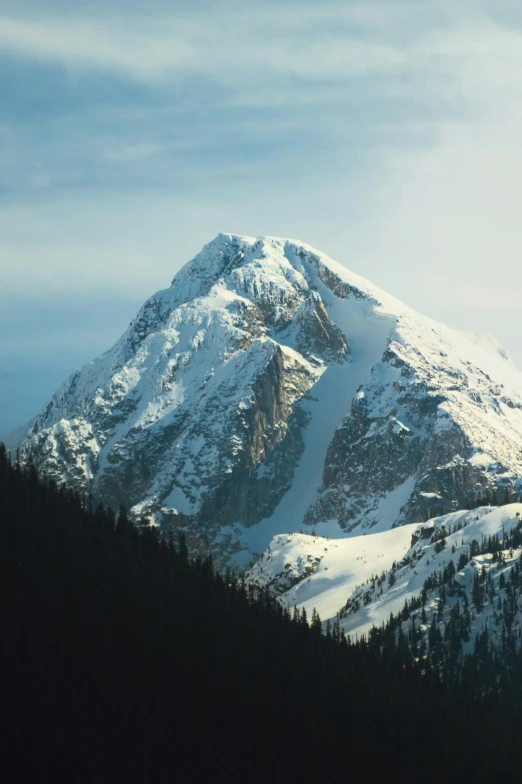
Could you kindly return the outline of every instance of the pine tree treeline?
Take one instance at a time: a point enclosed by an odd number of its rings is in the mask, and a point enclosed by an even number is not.
[[[447,685],[460,685],[477,694],[508,695],[522,704],[522,627],[520,620],[522,605],[522,521],[519,520],[509,531],[503,531],[501,536],[483,535],[481,541],[474,539],[454,560],[450,557],[443,567],[434,571],[425,579],[420,595],[406,600],[402,610],[380,626],[370,629],[367,645],[375,652],[400,653],[405,660],[410,659],[437,671]],[[436,554],[445,550],[447,536],[465,526],[456,526],[448,532],[443,526],[430,537]],[[469,565],[474,567],[470,595],[455,576]],[[475,635],[471,646],[472,627],[486,610],[481,627]],[[487,567],[473,559],[490,554],[491,562]],[[365,594],[369,602],[374,598],[368,588]],[[353,613],[356,604],[352,601],[347,609]],[[499,572],[498,580],[494,580],[494,568]],[[426,607],[432,616],[429,623]]]
[[[379,758],[398,771],[422,771],[423,780],[433,780],[443,770],[459,773],[510,772],[519,768],[512,752],[518,741],[520,706],[496,698],[476,699],[460,689],[446,690],[429,668],[424,676],[399,646],[385,655],[366,643],[348,644],[337,623],[324,635],[318,615],[286,611],[266,592],[247,591],[230,574],[216,575],[210,559],[190,561],[184,546],[161,539],[153,528],[138,530],[125,518],[101,507],[94,509],[74,492],[40,480],[33,467],[12,466],[0,445],[0,540],[5,588],[2,594],[2,769],[5,781],[78,782],[256,781],[333,780],[357,764],[375,764]],[[457,743],[438,743],[441,731]],[[433,755],[438,763],[431,776]]]

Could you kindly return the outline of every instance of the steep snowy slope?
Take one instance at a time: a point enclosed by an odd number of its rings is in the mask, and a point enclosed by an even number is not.
[[[232,557],[240,565],[265,549],[273,535],[312,525],[322,534],[374,532],[471,505],[491,491],[517,493],[522,475],[522,376],[494,341],[454,331],[425,318],[311,247],[292,240],[219,235],[177,274],[170,288],[151,296],[117,344],[104,355],[72,376],[34,420],[21,446],[22,458],[31,456],[45,473],[72,483],[114,505],[126,502],[136,517],[146,516],[166,528],[183,528],[192,548],[212,549],[221,563]]]
[[[307,517],[310,521],[334,518],[351,527],[361,519],[371,525],[383,519],[388,526],[390,511],[395,521],[409,522],[475,504],[491,486],[506,487],[517,493],[522,466],[521,435],[522,419],[520,373],[494,344],[479,344],[474,338],[409,314],[401,314],[384,355],[353,400],[350,413],[337,431],[328,451],[321,497]],[[391,499],[398,505],[390,508]]]

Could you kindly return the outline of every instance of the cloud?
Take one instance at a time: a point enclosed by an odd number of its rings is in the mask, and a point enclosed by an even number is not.
[[[429,315],[468,330],[494,332],[522,364],[519,304],[522,294],[522,239],[518,227],[519,184],[522,180],[521,26],[509,2],[354,2],[204,3],[128,0],[80,5],[58,0],[37,1],[3,0],[0,45],[10,78],[3,83],[0,165],[2,192],[0,200],[0,310],[11,303],[42,300],[68,321],[71,303],[82,297],[95,316],[121,297],[122,330],[143,299],[169,282],[178,268],[218,231],[300,237]],[[36,311],[43,342],[60,353],[63,347],[48,316]],[[104,336],[87,326],[81,337],[82,358],[100,349]],[[31,333],[12,337],[30,356]]]
[[[32,12],[0,22],[0,40],[10,51],[79,69],[100,69],[165,88],[170,79],[191,78],[189,90],[172,93],[156,104],[140,103],[141,95],[124,107],[92,107],[46,122],[45,133],[35,137],[33,127],[4,126],[2,168],[5,188],[33,199],[54,189],[76,189],[87,200],[123,205],[131,193],[149,217],[160,201],[182,205],[182,214],[200,215],[201,243],[208,239],[215,214],[236,216],[250,225],[215,226],[251,233],[301,234],[311,242],[306,230],[338,249],[347,241],[370,275],[401,296],[400,290],[422,265],[432,293],[458,303],[467,290],[482,307],[494,286],[488,281],[488,266],[497,261],[498,299],[513,307],[522,285],[517,270],[522,245],[517,230],[518,185],[522,175],[521,147],[518,137],[522,111],[516,98],[522,72],[522,51],[519,32],[490,18],[485,7],[437,3],[373,3],[304,5],[298,14],[293,3],[239,10],[235,3],[197,15],[187,4],[173,17],[168,3],[157,7],[158,13],[137,15],[135,3],[118,17],[113,3],[105,4],[99,14],[80,19],[70,12],[43,19]],[[287,200],[310,212],[302,228]],[[193,79],[203,77],[228,89],[214,92]],[[250,212],[263,217],[258,228],[246,216]],[[115,243],[103,229],[111,248],[124,248],[119,237]],[[452,276],[453,284],[444,294],[444,277]],[[55,235],[68,233],[54,222]]]
[[[72,68],[88,69],[92,68],[119,73],[148,82],[154,82],[162,78],[167,71],[172,74],[189,66],[194,53],[190,47],[173,34],[167,36],[162,28],[148,35],[140,34],[131,27],[114,23],[108,27],[93,20],[82,20],[67,22],[56,20],[51,23],[44,20],[21,21],[0,17],[0,47],[17,55],[60,64]]]
[[[82,70],[95,69],[121,75],[140,82],[162,86],[166,81],[193,75],[204,75],[227,87],[233,87],[241,83],[260,84],[278,74],[288,78],[331,80],[337,81],[370,73],[377,73],[402,66],[405,56],[400,49],[367,36],[362,38],[349,30],[345,12],[326,6],[322,9],[298,13],[283,7],[263,12],[258,10],[238,11],[237,7],[228,12],[180,13],[176,16],[121,16],[46,18],[30,16],[26,18],[0,17],[0,47],[20,57],[31,58]]]
[[[460,24],[442,33],[430,33],[418,47],[419,54],[433,59],[445,81],[448,100],[456,109],[452,117],[438,116],[436,133],[431,144],[400,149],[382,146],[383,170],[382,186],[375,205],[374,216],[379,226],[378,236],[365,243],[362,251],[371,267],[381,271],[383,284],[401,297],[400,286],[409,288],[407,275],[421,282],[416,291],[417,307],[437,317],[444,309],[476,319],[479,311],[518,314],[522,285],[522,240],[519,211],[522,162],[521,123],[522,47],[520,33],[483,15],[467,25]],[[520,335],[520,329],[513,320],[512,332]],[[399,270],[408,270],[406,275],[397,274]],[[518,362],[522,355],[517,348]]]

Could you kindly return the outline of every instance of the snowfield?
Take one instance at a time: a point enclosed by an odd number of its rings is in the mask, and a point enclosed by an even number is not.
[[[309,614],[314,607],[323,619],[333,618],[356,588],[366,583],[370,576],[389,569],[395,561],[400,560],[410,547],[412,536],[419,526],[414,524],[400,527],[386,532],[341,539],[295,533],[275,536],[263,556],[247,574],[247,583],[261,587],[268,586],[281,596],[282,602],[288,607],[304,607]]]

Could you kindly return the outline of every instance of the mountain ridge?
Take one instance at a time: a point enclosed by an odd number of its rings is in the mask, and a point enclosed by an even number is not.
[[[308,245],[279,238],[220,234],[176,274],[170,286],[149,298],[114,347],[69,378],[33,422],[20,448],[22,460],[31,457],[42,472],[92,494],[115,507],[124,502],[136,519],[143,516],[166,529],[183,529],[193,549],[212,550],[219,562],[243,566],[264,550],[274,534],[309,526],[344,536],[420,521],[428,515],[468,505],[494,488],[518,493],[522,466],[522,376],[491,340],[462,334],[423,316]]]

